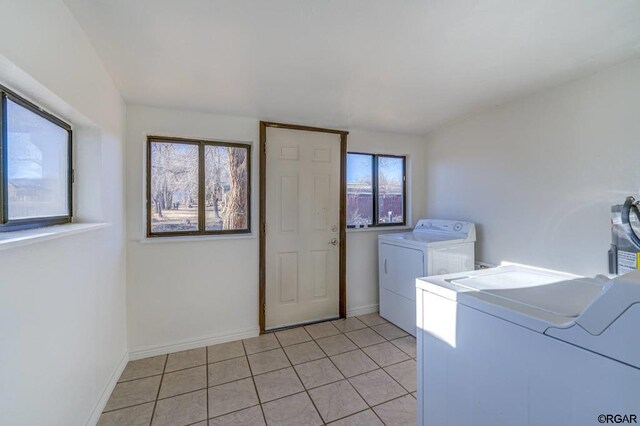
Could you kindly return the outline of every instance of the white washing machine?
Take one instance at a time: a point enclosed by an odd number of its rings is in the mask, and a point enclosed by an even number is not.
[[[415,279],[420,277],[465,271],[474,269],[474,253],[476,236],[474,224],[469,222],[431,219],[420,219],[412,232],[379,235],[378,242],[379,266],[379,307],[380,315],[412,335],[416,336],[416,306]]]
[[[589,278],[521,265],[506,265],[497,268],[416,279],[418,318],[418,425],[495,426],[527,425],[532,426],[574,426],[637,422],[640,418],[640,343],[638,328],[640,324],[640,270],[611,280],[604,277]]]

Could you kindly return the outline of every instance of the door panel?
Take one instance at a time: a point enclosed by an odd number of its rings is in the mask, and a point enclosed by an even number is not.
[[[326,133],[268,127],[266,131],[266,216],[265,273],[265,328],[270,328],[335,317],[339,315],[339,253],[340,197],[340,152],[341,138],[339,134]]]
[[[279,258],[277,275],[278,279],[279,295],[279,304],[295,303],[297,299],[298,285],[298,252],[292,252],[290,253],[279,253],[277,258]]]
[[[298,228],[298,206],[299,202],[298,189],[298,175],[280,176],[280,198],[281,202],[280,209],[280,232],[297,232]]]
[[[329,252],[328,250],[316,250],[311,252],[313,265],[313,294],[314,298],[322,298],[327,296],[327,272]]]

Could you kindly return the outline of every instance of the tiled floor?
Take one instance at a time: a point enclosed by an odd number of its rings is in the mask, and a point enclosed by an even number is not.
[[[416,340],[375,313],[363,316],[295,328],[249,339],[133,361],[128,364],[110,398],[99,422],[99,426],[114,425],[132,426],[143,425],[297,425],[416,425]]]

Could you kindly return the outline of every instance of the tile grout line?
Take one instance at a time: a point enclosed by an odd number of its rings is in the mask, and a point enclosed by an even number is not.
[[[141,402],[143,403],[138,403],[124,407],[119,408],[102,412],[101,415],[104,414],[109,414],[114,412],[123,410],[144,405],[146,404],[155,403],[155,401],[151,400],[152,401]]]
[[[160,398],[159,397],[157,401],[162,401],[176,397],[182,396],[193,393],[199,392],[206,389],[207,388],[201,388],[197,389],[191,390],[184,392],[183,392],[173,395],[166,397]]]
[[[266,418],[261,400],[260,396],[258,392],[256,383],[255,382],[255,378],[248,356],[244,342],[244,340],[241,340],[241,345],[242,345],[245,356],[250,373],[252,382],[254,386],[254,389],[256,393],[256,396],[258,400],[258,404],[260,408],[264,422],[267,423]],[[279,344],[279,342],[276,336],[276,340]],[[249,408],[251,407],[246,407]]]
[[[206,413],[205,417],[208,426],[209,414],[209,372],[210,364],[207,362],[209,361],[208,354],[208,346],[206,346],[205,349],[205,360],[206,366],[205,370],[206,378]]]
[[[376,366],[376,369],[360,373],[347,377],[338,369],[338,373],[339,371],[343,377],[340,379],[325,383],[326,384],[310,387],[309,390],[315,389],[319,387],[339,381],[356,377],[378,370],[382,370],[386,372],[385,368],[393,366],[412,360],[412,359],[403,360],[396,363],[390,364],[385,367],[381,367],[374,361],[364,352],[362,353],[373,362]],[[257,374],[252,374],[252,377],[259,377],[268,374],[284,370],[289,368],[293,368],[307,364],[315,362],[320,361],[326,358],[332,361],[330,356],[326,356],[326,352],[324,357],[312,360],[307,361],[300,363]],[[233,383],[237,381],[244,380],[250,377],[244,377],[246,378],[236,379],[226,382],[216,384],[209,387],[215,387],[228,384]],[[339,353],[331,356],[345,355],[352,352],[361,351],[359,348],[354,350],[346,352]],[[188,393],[195,392],[196,390],[179,394],[175,396],[182,395]],[[170,398],[174,396],[163,398],[159,400]],[[273,400],[281,399],[281,397],[275,399]],[[237,357],[233,359],[241,358]],[[335,366],[335,363],[331,363]],[[135,405],[141,405],[140,403]]]
[[[327,423],[321,414],[313,399],[309,393],[306,387],[300,377],[298,373],[286,352],[283,347],[282,349],[284,354],[288,361],[291,365],[291,368],[298,379],[303,389],[313,406],[322,422],[323,425],[326,425]],[[312,341],[319,347],[319,346],[312,337]],[[276,338],[277,340],[277,335]],[[293,395],[288,395],[291,396]]]
[[[160,373],[158,374],[154,374],[146,376],[126,380],[118,381],[117,384],[132,382],[133,381],[145,379],[153,377],[162,376],[163,374],[164,373]],[[115,410],[110,410],[113,411]]]
[[[387,365],[386,367],[382,367],[379,363],[374,360],[355,342],[349,337],[346,333],[342,332],[346,338],[355,344],[358,348],[358,350],[362,351],[367,358],[371,359],[378,367],[380,369],[392,379],[402,389],[408,393],[402,395],[372,406],[364,399],[360,393],[351,383],[350,379],[372,372],[367,372],[352,376],[346,379],[349,383],[368,406],[380,420],[384,425],[384,422],[377,414],[373,408],[383,404],[403,397],[407,395],[412,396],[411,393],[390,374],[384,368],[399,364],[408,360],[399,361],[399,362]],[[367,328],[371,329],[376,334],[381,336],[386,341],[375,344],[366,346],[364,348],[373,346],[387,342],[392,344],[396,348],[411,359],[413,359],[410,355],[403,351],[395,345],[388,339],[375,331],[372,327],[362,322],[367,327],[352,331],[358,331]],[[331,358],[332,357],[328,357],[331,362],[340,371]],[[392,323],[386,322],[378,325],[390,324]],[[409,336],[409,334],[406,336],[397,337],[401,338]],[[354,352],[352,351],[343,352],[343,353]],[[335,356],[340,354],[336,354]]]
[[[359,349],[370,359],[383,371],[397,384],[410,395],[412,393],[407,389],[389,373],[385,369],[385,368],[397,365],[404,362],[411,360],[411,358],[394,363],[388,365],[384,367],[382,366],[372,358],[361,348]],[[385,338],[385,341],[392,344],[394,347],[407,356],[410,356],[407,354],[399,348],[398,348]],[[371,345],[366,347],[376,346],[375,345]],[[351,377],[351,378],[359,376],[358,375]],[[361,374],[367,374],[366,372]],[[386,342],[382,342],[381,344]]]
[[[394,363],[389,365],[385,367],[383,367],[377,362],[370,357],[368,355],[366,352],[362,351],[365,355],[366,356],[368,357],[397,384],[404,390],[408,392],[407,393],[391,399],[387,401],[382,402],[373,406],[369,405],[369,404],[365,399],[365,403],[367,403],[372,411],[380,420],[383,424],[386,424],[374,409],[374,407],[377,407],[392,401],[402,398],[406,396],[412,396],[411,393],[390,374],[384,368],[388,367],[402,363],[407,361],[409,360],[404,360],[397,363]],[[411,356],[401,349],[392,343],[392,341],[381,335],[385,340],[386,342],[390,343],[401,352],[410,357],[409,358],[409,359],[413,359]],[[409,336],[409,334],[408,333],[407,336],[398,337],[401,338]],[[374,332],[373,328],[367,325],[367,327],[371,328]],[[355,387],[353,388],[359,393]],[[372,346],[376,346],[374,345],[369,345]],[[364,373],[362,374],[366,374],[368,373]],[[381,325],[383,324],[378,324]],[[352,376],[355,377],[357,376]]]
[[[335,368],[342,374],[344,378],[354,390],[366,405],[368,409],[372,409],[371,410],[379,419],[383,424],[385,424],[379,416],[375,412],[370,405],[360,393],[351,383],[348,378],[347,378],[333,361],[330,356],[327,355],[327,357],[334,367]],[[357,413],[352,413],[339,419],[335,419],[334,421],[337,421],[359,413],[363,411],[366,411],[366,409],[356,412]],[[341,332],[350,342],[351,340],[345,334]],[[324,352],[322,348],[320,349]],[[342,353],[346,353],[348,352],[344,352]],[[376,362],[372,360],[374,363]],[[358,349],[362,350],[359,348],[358,348]],[[338,355],[340,354],[335,354]]]
[[[207,422],[209,418],[209,372],[210,366],[232,359],[245,358],[247,362],[258,401],[262,414],[263,419],[266,423],[266,418],[262,402],[258,392],[255,377],[281,370],[292,368],[302,386],[303,390],[298,392],[268,401],[271,402],[299,394],[304,392],[309,398],[318,415],[319,411],[309,392],[315,389],[345,380],[365,403],[367,408],[337,419],[332,420],[332,423],[371,409],[377,417],[382,421],[373,408],[404,397],[408,395],[415,399],[412,392],[398,382],[398,381],[385,369],[411,360],[417,362],[413,356],[394,344],[392,341],[410,337],[409,334],[389,339],[379,333],[371,326],[354,317],[364,327],[345,332],[333,324],[336,320],[330,320],[323,322],[334,328],[337,333],[316,338],[307,331],[305,325],[290,328],[291,331],[299,327],[311,340],[294,343],[284,347],[276,332],[272,333],[278,345],[276,348],[261,350],[250,355],[281,349],[290,365],[286,367],[257,374],[253,373],[244,341],[245,339],[240,339],[244,355],[214,362],[209,362],[208,353],[208,346],[205,346],[206,400]],[[397,384],[406,392],[399,396],[375,405],[369,404],[349,380],[370,373],[375,370],[364,372],[347,378],[330,357],[350,353],[360,351]],[[312,342],[315,344],[343,378],[310,388],[304,385],[296,368],[298,366],[322,360],[323,358],[309,360],[294,365],[285,348]],[[160,376],[161,377],[155,400],[132,405],[104,412],[109,413],[154,402],[150,423],[153,424],[156,409],[159,401],[176,397],[195,392],[199,392],[204,389],[192,390],[163,398],[159,397],[164,381],[164,376],[172,373],[202,367],[202,364],[179,369],[168,372],[167,367],[169,354],[166,354],[162,373],[123,381],[117,383],[123,383]],[[393,347],[409,358],[407,359],[383,366],[371,358],[363,349],[386,342],[391,343]],[[342,335],[350,342],[355,345],[355,349],[337,353],[331,356],[318,344],[318,340]],[[375,334],[380,336],[385,341],[361,347],[351,338],[346,334],[353,332],[367,329],[371,329]],[[210,418],[216,418],[254,407],[254,405]],[[242,379],[236,379],[219,385],[231,383]],[[393,324],[386,322],[375,326],[387,324]],[[323,424],[327,423],[321,417]],[[201,420],[193,424],[201,422]]]
[[[338,372],[342,374],[340,379],[325,383],[324,384],[308,388],[303,384],[303,387],[308,391],[324,386],[345,380],[349,381],[354,378],[370,373],[377,370],[382,370],[386,372],[385,367],[380,367],[375,361],[371,360],[377,367],[375,370],[368,371],[351,376],[348,377],[344,376],[340,370],[324,351],[322,352],[326,355],[322,358],[312,360],[294,365],[281,368],[256,375],[253,375],[249,366],[252,377],[256,377],[278,371],[294,367],[294,371],[296,366],[298,366],[314,362],[319,361],[326,358],[336,367]],[[192,393],[198,392],[206,389],[204,388],[200,389],[196,389],[185,392],[180,393],[162,398],[158,398],[158,401],[160,401]],[[303,390],[290,395],[282,396],[269,401],[268,402],[276,401],[299,393],[303,393],[305,391]],[[245,409],[251,407],[248,407],[232,411],[228,413],[223,414],[219,416],[215,416],[215,418],[241,411]],[[241,378],[243,379],[238,379],[223,383],[218,384],[214,386],[217,386],[227,384],[246,379],[247,378]],[[150,402],[143,402],[145,403],[135,404],[131,406],[121,408],[114,410],[108,412],[129,408],[134,406],[143,405]],[[340,354],[332,355],[334,356],[346,354],[352,352],[361,351],[361,349],[359,348],[351,351],[339,353]],[[397,363],[391,364],[387,367],[399,364],[410,360],[404,360]],[[390,399],[389,401],[396,399],[406,395],[406,393],[398,397]],[[232,359],[236,359],[246,357],[244,354],[243,356],[231,358]],[[257,405],[262,405],[262,401],[257,404],[252,406],[253,408]],[[208,376],[207,379],[207,395],[208,393],[208,387],[209,389],[208,382]],[[356,412],[351,414],[352,415],[362,412],[360,411]],[[366,357],[370,359],[367,354],[363,352]],[[202,367],[202,365],[195,367],[190,367],[193,368]],[[375,406],[380,405],[384,403],[384,402],[380,403]],[[407,393],[409,394],[411,393],[407,389]],[[216,364],[215,362],[208,365]],[[216,363],[218,363],[226,361],[227,360],[222,361]],[[400,385],[405,390],[404,386]],[[296,345],[289,345],[288,347]],[[170,374],[174,372],[169,373],[164,374]],[[256,389],[256,395],[257,393],[257,387]],[[365,409],[361,411],[366,411],[366,409]],[[308,342],[302,342],[305,343],[310,343]],[[153,375],[149,377],[154,377]],[[340,420],[336,419],[335,421]],[[339,418],[341,419],[345,417]],[[255,388],[255,381],[254,386]],[[297,374],[297,369],[296,372]],[[299,374],[298,377],[299,379]],[[138,380],[140,379],[135,379]],[[208,405],[208,400],[207,403]]]
[[[163,368],[163,372],[161,377],[160,382],[156,396],[156,398],[154,404],[150,421],[150,425],[154,424],[153,423],[153,420],[155,413],[159,397],[160,391],[162,387],[162,384],[164,376],[164,372],[165,372],[168,361],[168,355],[166,355],[165,358],[165,362]]]

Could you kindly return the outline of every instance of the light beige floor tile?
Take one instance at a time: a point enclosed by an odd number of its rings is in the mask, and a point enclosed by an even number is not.
[[[391,343],[393,344],[411,357],[416,359],[416,338],[412,336],[408,336],[392,340]]]
[[[284,349],[288,357],[292,364],[296,365],[302,363],[319,359],[325,357],[325,354],[315,342],[311,341],[312,342],[308,342],[286,347]]]
[[[291,366],[282,348],[249,355],[248,357],[252,373],[255,375]]]
[[[408,391],[412,392],[416,391],[416,379],[417,381],[416,372],[416,361],[411,359],[406,361],[386,367],[385,366],[385,370],[389,374]]]
[[[238,357],[246,355],[245,353],[242,341],[236,341],[214,345],[207,348],[208,352],[208,362],[211,363],[221,361]]]
[[[358,349],[357,350],[332,356],[331,359],[343,375],[350,377],[367,372],[372,371],[379,368],[377,364],[370,359],[363,351]]]
[[[209,364],[208,368],[209,380],[209,387],[226,383],[252,376],[247,359],[248,358],[243,356],[215,363]]]
[[[202,390],[165,399],[158,400],[153,419],[153,426],[159,426],[188,425],[203,420],[207,420],[207,394],[206,390]]]
[[[314,338],[312,339],[317,339],[334,335],[341,333],[331,322],[324,322],[310,325],[305,327],[306,331]]]
[[[369,327],[381,324],[387,323],[388,321],[383,318],[377,313],[371,313],[365,315],[357,316],[358,319]]]
[[[333,382],[340,380],[344,378],[338,370],[328,358],[324,358],[322,359],[294,366],[294,367],[307,390],[308,389],[321,386]]]
[[[372,410],[369,409],[329,424],[332,426],[384,426],[384,425]]]
[[[408,395],[399,398],[385,403],[373,408],[376,413],[387,426],[412,426],[416,424],[417,408],[416,399]]]
[[[383,367],[409,359],[409,356],[393,345],[389,342],[385,342],[380,344],[363,348],[363,351],[379,365]]]
[[[261,403],[264,403],[279,398],[303,391],[304,388],[293,368],[287,368],[256,376],[254,377],[255,383]]]
[[[162,374],[164,369],[165,363],[167,356],[162,354],[161,356],[157,356],[128,362],[128,363],[121,376],[119,382],[147,377]]]
[[[299,327],[291,329],[276,332],[275,334],[280,343],[283,347],[297,344],[305,342],[312,340],[311,336],[307,333],[303,327]]]
[[[110,398],[105,407],[105,411],[109,411],[121,408],[129,407],[135,405],[156,400],[158,389],[160,385],[161,376],[153,376],[151,377],[129,381],[117,384],[112,393]]]
[[[165,370],[165,373],[183,369],[189,368],[206,364],[206,348],[205,347],[169,354]]]
[[[333,325],[340,331],[344,333],[364,328],[367,326],[355,317],[350,318],[342,319],[332,321],[332,325]]]
[[[100,416],[97,426],[147,426],[150,424],[154,406],[154,402],[151,402],[144,404],[122,409],[105,413]]]
[[[350,382],[370,406],[374,406],[406,394],[408,392],[394,380],[383,370],[381,369],[357,376],[349,379]]]
[[[350,415],[367,408],[365,401],[361,398],[349,382],[345,380],[333,383],[317,388],[308,391],[314,403],[325,422],[330,422]]]
[[[408,333],[391,323],[387,323],[371,327],[374,331],[384,337],[385,339],[390,340],[406,336],[408,335]]]
[[[370,328],[366,328],[364,329],[358,330],[346,333],[346,336],[351,340],[358,346],[362,348],[363,347],[369,346],[380,343],[385,342],[385,339]]]
[[[249,408],[219,417],[214,418],[209,420],[208,426],[258,426],[265,425],[263,414],[260,406],[254,406]]]
[[[316,340],[316,342],[328,356],[330,356],[349,351],[357,349],[357,346],[352,342],[343,334],[332,336]]]
[[[264,414],[268,425],[287,426],[318,426],[323,424],[321,419],[308,396],[305,392],[290,396],[267,403],[263,405]]]
[[[417,399],[417,390],[416,392],[412,392],[411,395],[415,398]]]
[[[281,347],[277,339],[273,333],[269,333],[256,337],[248,339],[243,340],[243,341],[247,354],[252,354],[269,350],[275,349]]]
[[[258,404],[258,399],[252,378],[248,378],[237,381],[209,388],[209,417],[215,417],[253,406]]]
[[[207,388],[206,365],[182,370],[165,374],[162,381],[159,398],[165,398],[202,389]]]

